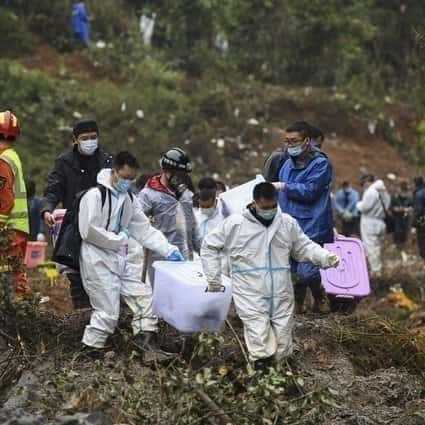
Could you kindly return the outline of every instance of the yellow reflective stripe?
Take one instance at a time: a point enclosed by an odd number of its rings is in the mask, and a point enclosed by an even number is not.
[[[15,219],[28,218],[28,213],[24,212],[12,212],[9,216],[10,219]]]
[[[5,113],[0,113],[0,125],[6,124],[5,123]]]
[[[0,214],[0,221],[4,221],[3,222],[7,221],[7,220],[9,216],[7,215]]]
[[[7,225],[11,228],[29,234],[29,222],[28,205],[26,191],[21,162],[16,152],[12,149],[6,149],[0,156],[1,159],[6,161],[11,166],[15,176],[14,187],[15,202],[11,213],[7,216],[6,221]]]

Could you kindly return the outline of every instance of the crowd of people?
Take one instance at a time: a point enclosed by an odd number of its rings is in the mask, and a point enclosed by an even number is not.
[[[160,156],[160,168],[155,173],[138,177],[139,167],[137,159],[129,152],[123,151],[113,157],[99,144],[100,132],[96,120],[84,120],[75,124],[72,135],[72,148],[61,154],[50,171],[42,199],[36,196],[34,183],[29,180],[25,183],[21,162],[14,148],[20,133],[18,118],[8,110],[0,114],[0,223],[13,231],[9,248],[9,254],[23,258],[27,239],[41,240],[45,237],[43,227],[50,228],[56,225],[55,211],[59,206],[67,210],[52,258],[74,259],[73,263],[58,260],[70,283],[70,294],[75,309],[90,309],[91,315],[82,340],[84,354],[97,359],[103,356],[108,337],[113,334],[119,319],[121,297],[133,313],[134,345],[155,360],[168,359],[174,355],[163,348],[158,337],[158,319],[152,311],[152,289],[155,284],[154,262],[158,260],[175,261],[201,261],[208,285],[207,292],[221,292],[223,274],[232,278],[235,309],[243,324],[246,345],[255,368],[262,369],[292,353],[292,330],[295,313],[305,313],[307,290],[311,291],[314,312],[323,313],[326,309],[326,295],[322,287],[320,269],[338,267],[339,257],[325,249],[324,245],[333,242],[338,233],[346,237],[360,235],[365,247],[372,276],[382,274],[382,244],[387,231],[392,230],[396,246],[403,250],[410,233],[411,225],[415,227],[421,256],[425,258],[425,187],[423,178],[416,178],[414,197],[410,194],[407,182],[400,179],[397,191],[391,197],[383,181],[370,174],[361,177],[362,195],[347,181],[333,194],[335,175],[331,161],[323,150],[324,133],[305,121],[296,122],[282,131],[282,147],[268,158],[264,167],[265,181],[255,186],[252,201],[241,213],[231,214],[226,204],[219,196],[227,187],[209,176],[202,177],[195,188],[190,175],[193,166],[187,153],[178,147],[171,148]],[[31,291],[26,274],[19,270],[14,279],[16,298],[24,297]],[[339,225],[337,233],[334,217]]]

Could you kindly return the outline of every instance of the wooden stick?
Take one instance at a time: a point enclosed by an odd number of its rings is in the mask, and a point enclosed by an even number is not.
[[[202,390],[197,386],[192,386],[195,392],[199,397],[208,407],[210,409],[214,412],[214,414],[219,420],[222,425],[230,425],[233,423],[231,419],[213,400]]]

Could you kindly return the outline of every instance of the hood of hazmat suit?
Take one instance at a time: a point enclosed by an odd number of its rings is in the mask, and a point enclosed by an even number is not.
[[[323,267],[328,267],[330,253],[309,239],[303,232],[295,219],[286,214],[278,213],[269,228],[262,225],[247,208],[244,213],[232,215],[207,235],[202,244],[201,255],[204,272],[210,284],[221,284],[221,260],[220,253],[226,252],[229,257],[233,284],[233,295],[237,312],[244,324],[245,339],[252,361],[273,356],[280,358],[290,355],[292,351],[292,334],[294,299],[290,270],[290,256],[299,261],[309,261]]]

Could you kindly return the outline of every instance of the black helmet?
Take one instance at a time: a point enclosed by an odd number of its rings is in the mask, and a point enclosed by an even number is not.
[[[162,155],[160,161],[160,165],[162,169],[174,170],[178,170],[188,172],[192,172],[192,165],[190,160],[186,153],[182,149],[178,148],[172,148]]]

